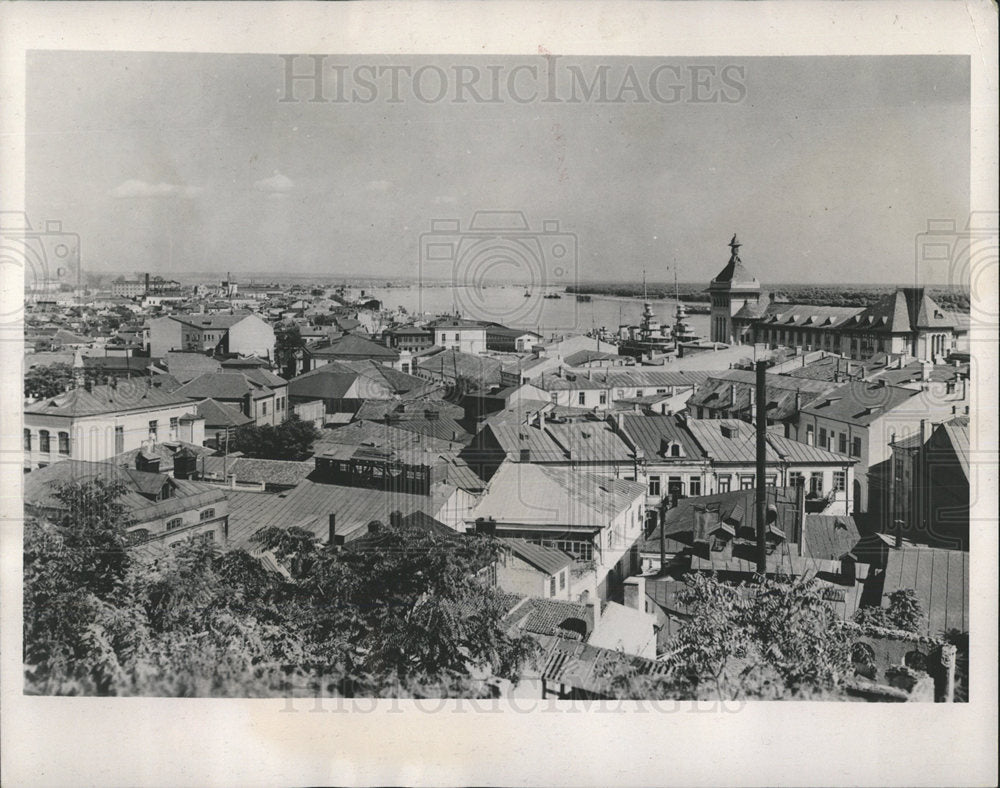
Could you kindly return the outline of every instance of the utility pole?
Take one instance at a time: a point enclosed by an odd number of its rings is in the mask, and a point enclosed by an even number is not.
[[[766,390],[766,366],[764,361],[756,361],[756,367],[756,522],[756,572],[763,576],[766,572],[766,496],[767,490],[765,473],[766,469],[766,407],[767,403]]]

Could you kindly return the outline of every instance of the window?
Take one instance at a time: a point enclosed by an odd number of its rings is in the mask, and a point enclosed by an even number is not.
[[[846,490],[846,471],[833,471],[833,489],[836,491],[842,491]]]
[[[812,447],[815,443],[814,429],[813,425],[806,425],[806,444]]]
[[[24,450],[28,452],[32,451],[32,435],[30,429],[23,429],[24,446]]]
[[[203,521],[214,518],[215,512],[214,508],[209,508],[204,510],[200,514],[200,520]]]
[[[157,420],[150,420],[148,423],[148,430],[150,439],[156,441],[158,436],[157,435],[158,424]]]
[[[640,388],[636,389],[636,393],[635,395],[636,397],[640,397],[644,396],[644,390]]]
[[[681,453],[679,444],[671,444],[670,451],[670,457],[680,457]]]
[[[267,402],[263,402],[262,405],[262,415],[265,416],[267,415]]]
[[[740,475],[740,490],[749,490],[754,489],[755,485],[755,477],[751,475]]]
[[[667,389],[663,388],[658,388],[656,391],[657,394],[665,394],[667,393]]]
[[[51,449],[50,444],[50,433],[46,430],[40,430],[39,435],[39,450],[43,453],[50,453]]]
[[[116,426],[114,430],[115,450],[115,454],[121,454],[124,450],[124,430],[122,426]]]
[[[812,494],[819,496],[823,494],[823,476],[822,472],[811,472],[810,479],[809,489]]]
[[[650,475],[648,481],[648,495],[653,496],[659,496],[661,493],[661,480],[659,475]]]
[[[599,393],[599,404],[603,405],[607,404],[607,393],[603,391]]]
[[[701,479],[698,477],[689,477],[688,484],[689,496],[699,496],[702,494],[701,487]]]
[[[788,480],[789,486],[793,486],[793,487],[801,485],[804,483],[804,478],[802,473],[797,471],[791,471],[788,475]]]
[[[617,392],[617,397],[622,398],[626,395],[624,389],[618,389]]]
[[[454,337],[454,338],[456,341],[460,341],[460,333],[456,333]]]
[[[59,453],[63,455],[70,455],[70,437],[68,432],[60,431],[58,434],[58,441]]]
[[[848,437],[846,433],[840,433],[839,438],[838,449],[841,454],[847,454],[847,439]]]
[[[178,417],[171,417],[169,422],[170,430],[173,435],[176,435],[178,427],[179,421]]]
[[[722,493],[730,492],[731,486],[731,477],[728,475],[719,476],[718,482],[719,486],[719,492]]]
[[[766,487],[776,487],[777,478],[776,475],[766,475]]]
[[[560,590],[565,589],[566,583],[566,571],[562,570],[559,574],[559,586]]]
[[[550,578],[549,585],[549,596],[553,598],[556,594],[556,580],[555,576]]]
[[[852,442],[851,456],[856,457],[861,457],[861,437],[855,437]]]
[[[167,531],[175,530],[183,526],[183,518],[179,517],[170,519],[166,522],[165,526]]]
[[[203,543],[213,543],[215,540],[215,530],[201,534],[200,538]]]
[[[819,428],[819,446],[822,448],[827,448],[827,432],[826,428]]]
[[[581,405],[585,405],[585,403],[586,397],[585,392],[579,392],[578,395],[578,404]]]

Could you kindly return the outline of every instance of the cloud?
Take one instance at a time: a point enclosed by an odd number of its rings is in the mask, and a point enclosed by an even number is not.
[[[260,191],[272,194],[284,194],[290,192],[293,188],[295,184],[292,180],[278,171],[276,171],[271,177],[256,181],[254,184],[254,188]]]
[[[162,182],[155,184],[136,179],[129,179],[120,184],[110,192],[111,196],[119,199],[136,198],[155,198],[174,197],[193,198],[203,191],[200,187],[184,186]]]

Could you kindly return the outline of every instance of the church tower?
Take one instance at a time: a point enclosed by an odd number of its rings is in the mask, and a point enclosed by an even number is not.
[[[750,304],[757,305],[761,297],[761,288],[758,282],[743,265],[739,255],[740,243],[735,234],[730,242],[731,255],[727,264],[717,276],[711,281],[709,289],[711,300],[711,325],[710,340],[734,345],[742,340],[734,331],[732,317],[740,310]]]

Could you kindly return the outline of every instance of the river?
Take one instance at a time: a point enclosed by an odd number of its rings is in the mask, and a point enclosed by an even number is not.
[[[615,331],[620,324],[637,325],[644,309],[641,299],[593,295],[591,302],[578,302],[573,294],[562,293],[559,299],[544,298],[545,293],[556,293],[557,289],[543,290],[535,289],[526,298],[524,289],[515,285],[482,287],[419,287],[366,288],[364,293],[380,300],[386,310],[402,307],[409,313],[458,313],[467,318],[492,321],[512,327],[534,330],[543,336],[571,332],[584,333],[596,327]],[[675,317],[675,303],[672,299],[652,300],[653,310],[662,323],[673,324]],[[710,322],[708,315],[689,315],[688,320],[697,335],[708,336]]]

